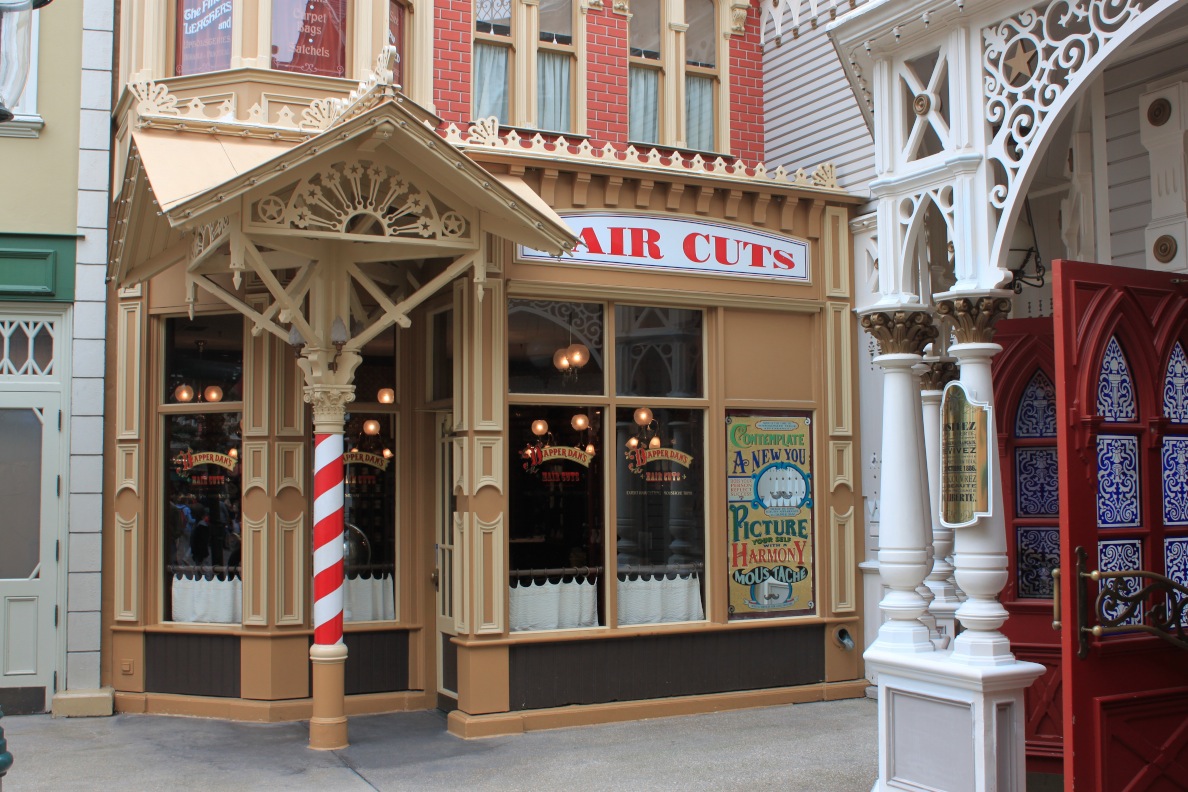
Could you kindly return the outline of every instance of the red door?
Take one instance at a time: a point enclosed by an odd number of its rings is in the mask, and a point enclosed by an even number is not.
[[[1142,629],[1156,628],[1169,600],[1166,591],[1141,597],[1133,611],[1118,597],[1097,602],[1099,584],[1077,574],[1078,558],[1085,571],[1146,570],[1188,583],[1188,319],[1188,291],[1182,276],[1057,260],[1054,265],[1056,391],[1060,433],[1058,449],[1062,483],[1060,494],[1062,655],[1065,787],[1104,792],[1188,789],[1188,651]],[[1093,637],[1086,629],[1122,622],[1122,633]],[[1129,592],[1138,594],[1147,579],[1129,578]]]
[[[994,340],[1004,348],[994,359],[993,377],[1010,576],[1000,599],[1011,615],[1003,628],[1018,659],[1042,664],[1046,670],[1025,692],[1025,715],[1027,764],[1028,772],[1062,774],[1062,725],[1060,637],[1053,629],[1053,579],[1050,571],[1060,565],[1059,506],[1059,474],[1057,462],[1057,427],[1052,318],[1004,320],[997,325]]]

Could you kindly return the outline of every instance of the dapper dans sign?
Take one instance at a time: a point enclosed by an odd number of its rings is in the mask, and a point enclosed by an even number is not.
[[[588,469],[594,455],[578,447],[544,445],[534,444],[528,446],[520,452],[525,461],[523,465],[525,471],[529,473],[536,473],[542,465],[551,462],[573,462]],[[576,472],[572,477],[568,477],[561,480],[578,480]]]
[[[387,470],[390,460],[381,455],[367,452],[355,451],[351,451],[343,454],[343,461],[344,465],[349,465],[353,464],[369,466],[377,469],[383,471]]]
[[[727,413],[726,424],[729,586],[728,590],[729,613],[732,619],[814,614],[812,454],[811,418],[808,414],[762,415]]]
[[[579,245],[566,261],[603,266],[660,269],[702,274],[754,277],[806,283],[809,278],[808,261],[809,245],[801,240],[742,227],[672,216],[640,215],[612,213],[563,214],[565,221],[580,239]],[[556,262],[555,255],[520,246],[520,258]]]

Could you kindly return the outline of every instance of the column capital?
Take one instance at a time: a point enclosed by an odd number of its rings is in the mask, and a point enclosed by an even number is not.
[[[975,294],[961,295],[951,293],[936,295],[936,308],[938,314],[947,318],[953,323],[955,335],[958,343],[988,343],[992,341],[996,322],[1008,315],[1011,309],[1011,301],[1004,292],[979,295]]]
[[[956,362],[951,359],[925,357],[919,369],[921,374],[921,386],[923,391],[942,391],[949,382],[958,379],[960,371]]]
[[[313,386],[305,385],[303,395],[305,401],[313,406],[314,433],[334,433],[341,434],[343,430],[347,405],[355,399],[355,385],[334,385],[318,384]]]
[[[901,310],[873,311],[861,315],[861,326],[877,340],[881,355],[896,354],[922,354],[925,347],[938,336],[938,329],[933,322],[933,316],[929,310]]]

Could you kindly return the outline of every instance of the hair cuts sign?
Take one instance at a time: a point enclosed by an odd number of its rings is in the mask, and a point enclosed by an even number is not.
[[[675,216],[608,213],[571,213],[562,216],[581,241],[571,256],[563,261],[603,266],[670,270],[690,273],[764,278],[795,282],[808,282],[808,242],[749,228]],[[556,255],[520,246],[520,257],[527,260],[557,261]]]
[[[811,419],[808,413],[756,414],[749,411],[728,411],[726,418],[727,520],[728,544],[728,596],[730,619],[806,615],[814,613],[812,452]]]

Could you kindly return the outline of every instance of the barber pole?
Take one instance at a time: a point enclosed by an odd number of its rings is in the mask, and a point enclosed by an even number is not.
[[[336,434],[316,434],[314,457],[314,578],[314,643],[321,645],[333,645],[343,642],[343,592],[344,570],[343,564],[344,496],[343,436]]]

